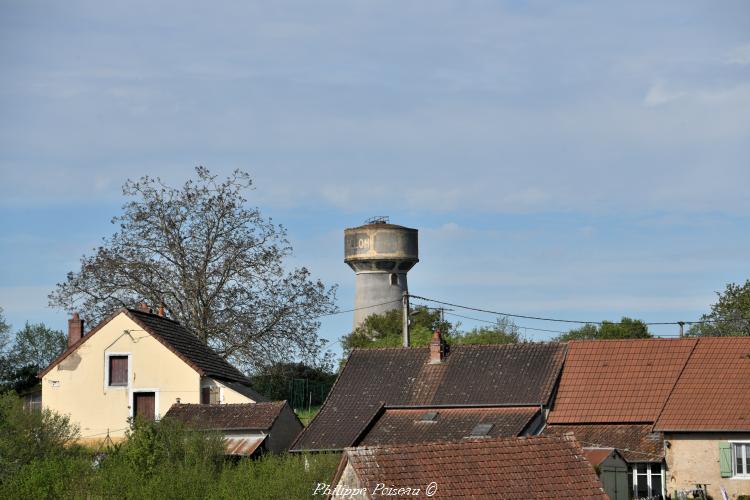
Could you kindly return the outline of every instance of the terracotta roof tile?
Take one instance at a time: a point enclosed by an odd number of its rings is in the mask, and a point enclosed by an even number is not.
[[[283,401],[268,402],[241,404],[175,404],[169,409],[163,418],[173,418],[200,430],[266,430],[271,428],[279,414],[287,403]]]
[[[510,408],[432,408],[410,409],[387,409],[379,417],[372,428],[358,444],[367,445],[402,444],[460,440],[469,436],[474,428],[480,423],[492,425],[487,434],[490,437],[517,437],[539,412],[539,408],[533,407]],[[429,413],[434,413],[434,418],[430,420],[422,419]]]
[[[750,431],[750,337],[717,337],[713,338],[700,338],[690,358],[655,425],[655,429],[665,431]]]
[[[373,423],[384,406],[438,407],[443,406],[536,406],[548,404],[564,358],[565,346],[558,343],[455,346],[441,364],[429,364],[429,348],[361,349],[352,352],[319,413],[293,445],[292,450],[336,450],[353,445],[369,424]]]
[[[587,462],[579,445],[569,436],[546,436],[542,437],[485,439],[446,443],[432,443],[412,445],[346,448],[342,463],[348,460],[359,478],[371,491],[377,483],[402,487],[418,487],[423,489],[431,482],[437,482],[437,498],[516,499],[607,499],[602,486],[591,465]]]
[[[568,345],[568,351],[557,395],[549,419],[550,423],[599,423],[654,422],[685,364],[696,341],[692,339],[645,339],[641,340],[570,341]]]
[[[659,462],[664,458],[663,439],[663,434],[651,431],[652,424],[563,424],[561,425],[549,425],[544,429],[543,434],[548,435],[553,434],[560,435],[572,432],[577,441],[584,447],[616,448],[627,462]]]

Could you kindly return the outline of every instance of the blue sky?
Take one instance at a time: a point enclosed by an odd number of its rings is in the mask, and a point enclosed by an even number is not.
[[[492,310],[584,320],[619,319],[623,314],[652,321],[691,320],[707,310],[717,290],[750,277],[750,5],[745,1],[689,2],[387,2],[44,2],[3,0],[0,6],[0,304],[16,328],[29,319],[64,328],[65,313],[46,308],[46,295],[111,228],[109,221],[123,202],[119,188],[126,179],[149,174],[180,184],[198,163],[222,174],[241,167],[256,180],[250,202],[287,227],[296,252],[289,265],[303,264],[328,283],[339,283],[339,307],[349,309],[353,301],[353,274],[343,263],[343,230],[373,215],[390,215],[391,221],[420,229],[421,261],[410,274],[411,292]],[[352,317],[344,315],[324,321],[322,336],[334,340],[347,331]],[[525,326],[556,329],[556,325],[518,320]],[[658,327],[656,333],[674,334],[674,327]],[[543,339],[550,335],[529,332],[530,338]]]

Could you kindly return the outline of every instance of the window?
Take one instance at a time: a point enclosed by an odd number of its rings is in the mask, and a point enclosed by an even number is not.
[[[630,468],[628,476],[632,487],[633,498],[638,499],[646,498],[647,499],[662,499],[662,467],[660,463],[642,462],[644,463],[633,463]]]
[[[483,437],[488,435],[493,426],[493,423],[478,423],[473,429],[470,436],[473,437]]]
[[[733,472],[735,476],[750,478],[750,443],[732,443],[733,468]]]
[[[219,389],[210,387],[201,387],[201,399],[200,404],[220,404],[219,397]]]
[[[398,285],[398,275],[396,274],[391,274],[390,277],[390,284],[393,286]]]
[[[127,386],[128,382],[128,355],[112,355],[108,357],[108,372],[109,376],[108,383],[109,386]]]

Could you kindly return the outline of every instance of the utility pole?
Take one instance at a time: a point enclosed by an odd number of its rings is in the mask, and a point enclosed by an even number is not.
[[[409,324],[409,297],[407,291],[403,291],[402,296],[402,327],[403,347],[410,347]]]
[[[680,328],[679,336],[681,339],[684,335],[684,328],[685,322],[683,321],[678,321],[678,324]]]

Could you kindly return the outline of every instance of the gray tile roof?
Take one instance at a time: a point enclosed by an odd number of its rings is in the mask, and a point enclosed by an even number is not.
[[[505,345],[454,346],[441,364],[429,364],[429,348],[362,349],[353,351],[319,413],[294,444],[291,450],[338,450],[352,445],[368,426],[373,423],[382,407],[499,406],[539,406],[548,404],[564,358],[565,345],[557,343],[522,343]]]

